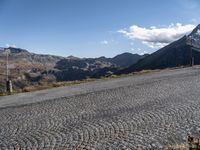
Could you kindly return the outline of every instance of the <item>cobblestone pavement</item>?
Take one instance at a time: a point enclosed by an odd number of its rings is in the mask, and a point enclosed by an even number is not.
[[[23,94],[0,98],[0,150],[18,150],[41,149],[51,150],[52,149],[60,150],[65,149],[126,149],[163,149],[164,146],[177,144],[185,141],[188,135],[192,134],[199,135],[200,127],[200,67],[188,68],[172,70],[166,70],[156,73],[151,73],[142,75],[89,83],[79,85]]]

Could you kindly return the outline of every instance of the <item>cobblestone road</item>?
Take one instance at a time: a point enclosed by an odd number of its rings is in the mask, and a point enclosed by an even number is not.
[[[166,70],[156,73],[151,73],[143,75],[83,84],[70,87],[66,87],[6,97],[0,97],[0,150],[21,150],[44,149],[48,150],[55,149],[59,150],[66,149],[136,149],[163,149],[164,146],[185,142],[188,135],[192,134],[199,135],[200,127],[200,67],[190,68],[171,70]]]

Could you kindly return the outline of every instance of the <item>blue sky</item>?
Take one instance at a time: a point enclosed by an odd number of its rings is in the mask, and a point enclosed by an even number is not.
[[[27,49],[32,52],[65,56],[72,55],[80,57],[96,57],[103,56],[112,57],[118,54],[125,52],[137,53],[141,54],[146,53],[151,53],[170,42],[191,31],[194,26],[200,23],[200,0],[113,0],[0,0],[0,47],[13,46]]]

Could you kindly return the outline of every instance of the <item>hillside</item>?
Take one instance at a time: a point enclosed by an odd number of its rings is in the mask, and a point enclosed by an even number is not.
[[[147,56],[149,54],[142,55],[142,56],[138,54],[124,53],[119,55],[118,55],[111,59],[110,58],[110,62],[111,62],[123,68],[124,67],[126,67],[132,65],[136,63],[141,59]]]

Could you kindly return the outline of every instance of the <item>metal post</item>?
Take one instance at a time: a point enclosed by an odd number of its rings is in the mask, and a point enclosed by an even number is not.
[[[7,84],[7,93],[10,94],[13,92],[12,81],[10,80],[8,80],[6,84]]]
[[[13,92],[12,82],[9,78],[9,70],[8,57],[8,51],[6,51],[6,91],[9,95],[10,94]]]
[[[9,80],[8,75],[9,77],[8,68],[8,51],[6,51],[6,82]]]

